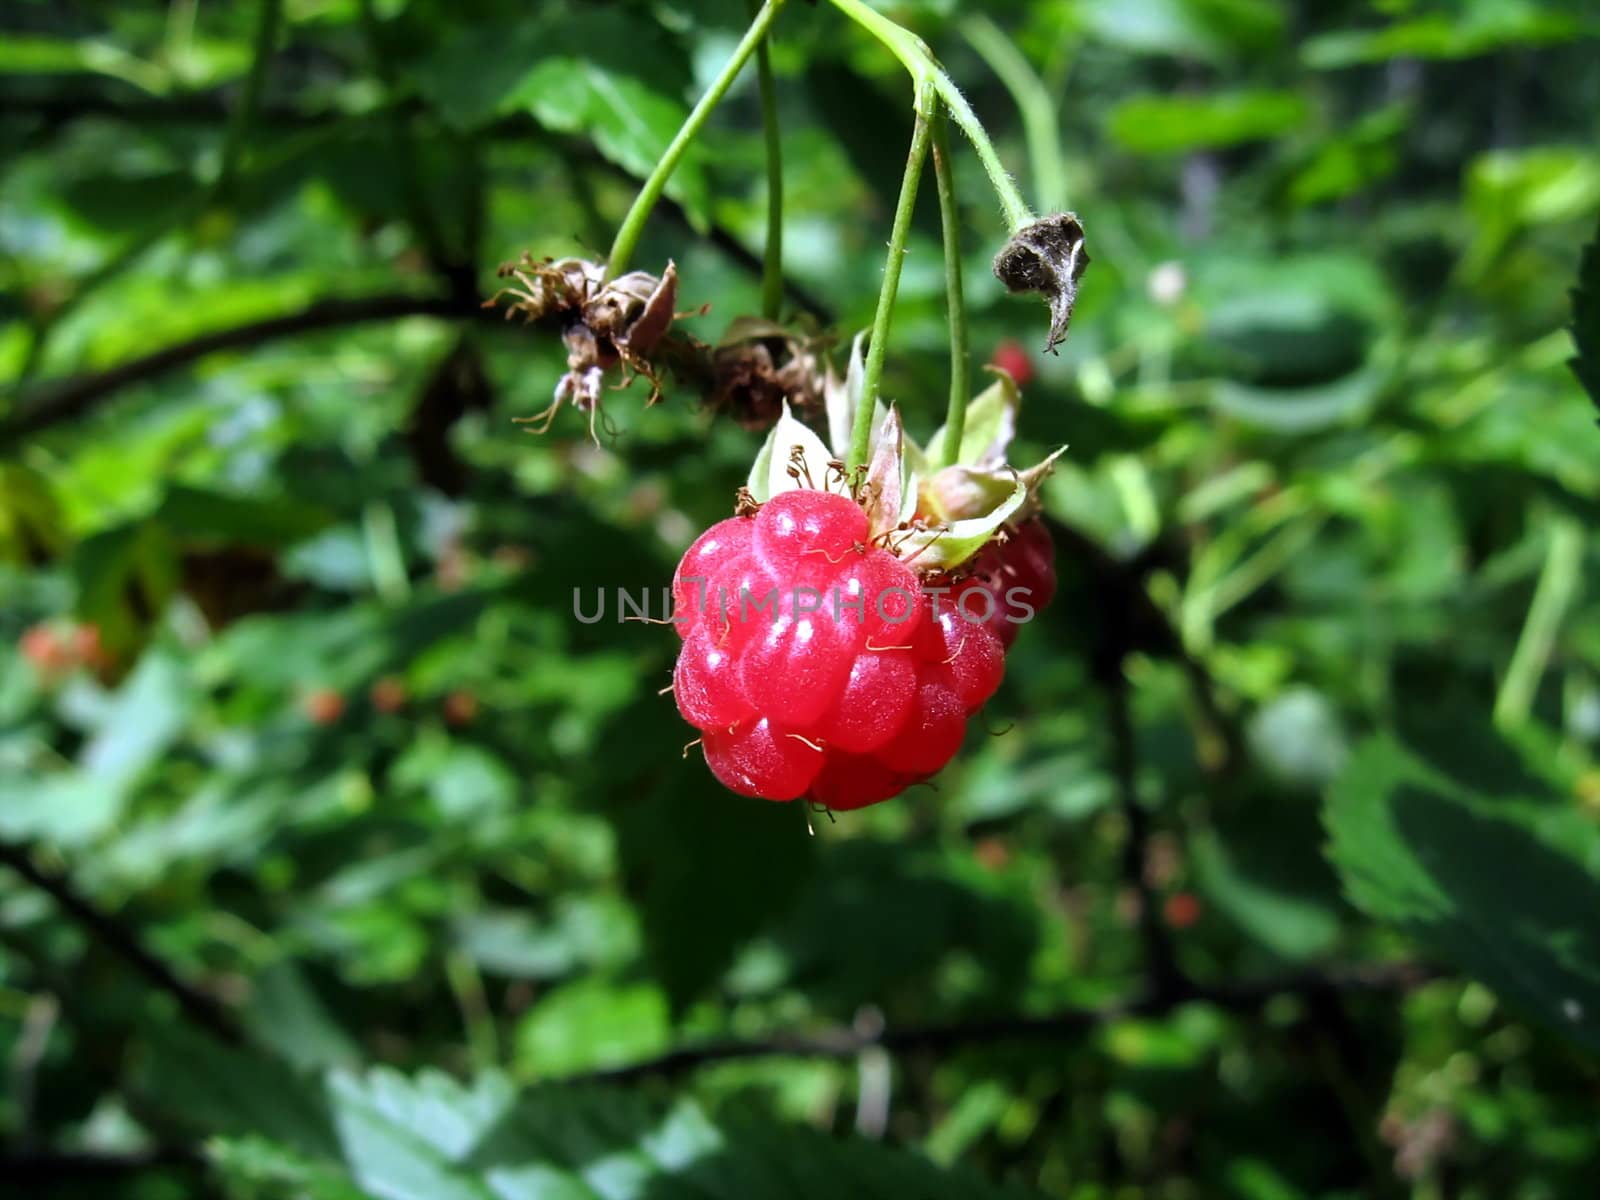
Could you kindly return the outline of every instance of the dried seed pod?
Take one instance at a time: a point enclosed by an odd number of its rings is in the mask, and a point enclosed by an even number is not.
[[[493,305],[508,296],[507,316],[517,313],[529,321],[558,321],[568,353],[567,372],[557,383],[551,405],[540,414],[519,420],[537,424],[537,433],[546,430],[563,403],[590,414],[591,436],[599,415],[606,371],[621,367],[624,388],[639,374],[651,384],[647,405],[661,398],[660,376],[650,357],[669,339],[677,293],[676,265],[669,261],[661,277],[637,270],[607,283],[604,264],[574,258],[535,260],[525,253],[521,260],[500,267],[499,276],[515,280],[485,305]]]
[[[993,274],[1013,293],[1033,291],[1045,296],[1051,311],[1051,324],[1044,350],[1051,353],[1066,336],[1077,294],[1078,282],[1090,260],[1085,248],[1083,227],[1073,213],[1060,213],[1039,219],[1018,230],[996,256],[993,263]]]
[[[712,408],[730,414],[744,428],[759,429],[769,427],[780,417],[785,400],[796,411],[821,408],[825,371],[822,342],[770,321],[751,317],[736,318],[711,354],[711,375],[706,399]]]

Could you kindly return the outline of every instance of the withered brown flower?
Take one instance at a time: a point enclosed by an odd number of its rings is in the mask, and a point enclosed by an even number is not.
[[[647,405],[661,398],[660,375],[650,359],[668,333],[676,315],[677,271],[671,260],[660,277],[638,270],[607,282],[605,264],[574,258],[536,260],[526,253],[519,261],[501,266],[499,276],[514,280],[484,305],[491,306],[508,297],[507,318],[517,313],[530,322],[549,320],[558,322],[568,352],[567,370],[555,387],[552,403],[538,415],[517,420],[537,425],[535,432],[545,432],[564,402],[590,415],[591,437],[601,416],[601,402],[606,372],[620,366],[623,388],[642,375],[651,385]]]
[[[806,336],[771,321],[753,317],[742,317],[733,321],[719,343],[711,350],[711,372],[707,400],[712,409],[730,414],[744,428],[759,429],[771,426],[780,416],[785,399],[794,410],[819,409],[822,405],[826,363],[823,340]]]
[[[1077,295],[1079,281],[1090,260],[1085,248],[1084,229],[1073,213],[1058,213],[1034,221],[1018,230],[996,256],[993,263],[993,274],[1013,293],[1032,291],[1042,294],[1050,305],[1051,323],[1044,350],[1051,353],[1066,336]]]

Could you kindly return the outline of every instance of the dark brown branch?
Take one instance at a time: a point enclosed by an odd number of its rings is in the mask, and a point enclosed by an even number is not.
[[[66,877],[41,868],[32,859],[25,848],[0,842],[0,865],[8,867],[31,885],[48,894],[67,915],[85,928],[108,949],[121,958],[153,987],[170,995],[189,1018],[209,1032],[232,1044],[244,1040],[232,1018],[215,1000],[178,977],[174,971],[143,944],[136,933],[81,895]]]
[[[21,437],[80,416],[94,408],[104,398],[121,389],[148,380],[221,351],[248,348],[283,337],[420,314],[456,318],[483,315],[475,303],[439,296],[382,295],[364,298],[319,300],[296,312],[205,333],[124,362],[100,372],[76,376],[31,389],[17,412],[0,422],[0,448],[10,444]]]
[[[1036,1017],[1016,1016],[920,1027],[851,1029],[842,1027],[804,1035],[779,1035],[768,1039],[712,1042],[673,1050],[657,1058],[586,1075],[582,1082],[625,1083],[645,1077],[678,1075],[712,1063],[762,1057],[848,1057],[872,1047],[893,1051],[949,1051],[996,1043],[1072,1037],[1122,1018],[1162,1016],[1190,1003],[1206,1003],[1239,1015],[1254,1014],[1278,996],[1297,996],[1306,1000],[1357,993],[1404,993],[1437,977],[1431,968],[1410,962],[1334,967],[1298,972],[1235,984],[1199,985],[1181,984],[1162,994],[1147,994],[1130,1001],[1100,1007],[1071,1008]]]
[[[1137,795],[1137,755],[1136,734],[1132,723],[1130,689],[1120,661],[1113,677],[1105,682],[1112,749],[1113,771],[1119,808],[1127,826],[1122,858],[1123,882],[1136,893],[1138,904],[1137,921],[1143,950],[1146,985],[1152,998],[1183,992],[1186,987],[1156,894],[1150,883],[1148,868],[1150,820]]]

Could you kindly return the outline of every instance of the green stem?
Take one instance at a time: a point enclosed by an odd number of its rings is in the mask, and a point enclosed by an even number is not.
[[[1582,525],[1572,518],[1559,518],[1551,529],[1546,557],[1525,622],[1492,710],[1495,724],[1502,729],[1522,724],[1529,715],[1540,681],[1548,665],[1562,623],[1581,590],[1584,541]]]
[[[919,80],[915,96],[915,118],[912,139],[894,218],[882,283],[863,372],[862,391],[854,417],[847,470],[865,465],[892,318],[918,186],[932,135],[937,97],[931,80]]]
[[[252,64],[242,90],[238,104],[231,116],[226,133],[219,170],[212,193],[214,199],[223,202],[231,200],[247,135],[259,105],[276,45],[282,12],[282,0],[260,0]]]
[[[446,272],[454,263],[441,226],[434,214],[419,165],[406,114],[398,103],[400,88],[385,41],[383,26],[378,17],[373,0],[359,0],[359,19],[372,63],[373,73],[382,88],[397,170],[400,176],[411,224],[434,268]]]
[[[766,0],[728,62],[688,115],[659,162],[643,184],[617,232],[607,261],[609,278],[615,278],[626,270],[649,216],[677,165],[715,107],[726,93],[750,56],[762,42],[769,28],[783,7],[785,0]]]
[[[1041,78],[1011,40],[986,14],[978,13],[961,22],[961,29],[966,38],[1010,93],[1018,107],[1024,128],[1037,198],[1045,211],[1054,211],[1065,202],[1067,187],[1054,99]]]
[[[776,320],[780,314],[783,297],[783,174],[781,138],[775,81],[771,65],[768,39],[763,39],[757,47],[757,65],[764,134],[768,197],[766,239],[763,258],[762,285],[762,315],[769,320]],[[756,0],[749,0],[753,8]]]
[[[949,154],[946,117],[942,110],[934,115],[931,147],[941,216],[951,352],[950,387],[941,466],[953,465],[958,458],[970,392],[969,345],[960,252],[960,228],[952,164]]]
[[[1000,159],[985,130],[963,95],[939,65],[924,42],[918,37],[873,9],[862,0],[829,0],[842,12],[874,36],[902,62],[917,85],[931,84],[957,124],[973,143],[1004,211],[1010,230],[1014,232],[1035,218]]]

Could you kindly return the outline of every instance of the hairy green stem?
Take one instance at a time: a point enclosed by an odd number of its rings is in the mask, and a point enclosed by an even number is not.
[[[882,283],[863,372],[862,391],[854,417],[847,469],[865,465],[891,323],[918,186],[931,139],[937,103],[935,88],[930,80],[919,80],[915,96],[915,120],[907,163],[895,212]]]
[[[862,0],[829,0],[832,4],[874,36],[902,62],[919,88],[925,83],[930,84],[949,111],[951,117],[973,143],[1002,207],[1010,230],[1014,232],[1035,218],[1013,180],[1002,164],[985,130],[963,95],[936,61],[926,44],[918,37],[876,11]]]
[[[763,39],[757,47],[757,66],[764,135],[768,198],[766,235],[762,275],[762,315],[769,320],[776,320],[780,314],[783,297],[783,174],[781,137],[775,80],[772,69],[768,39]],[[757,0],[750,0],[751,7],[755,8]]]
[[[731,58],[690,112],[655,168],[644,182],[616,234],[607,261],[608,278],[615,278],[625,271],[641,236],[645,223],[686,150],[703,127],[710,114],[726,93],[752,54],[763,41],[770,27],[783,7],[786,0],[765,0]]]
[[[252,65],[227,128],[218,175],[213,186],[213,199],[224,202],[231,200],[248,132],[259,106],[269,68],[274,55],[282,16],[282,0],[259,0],[258,21],[255,38]]]
[[[970,398],[970,356],[960,252],[960,225],[954,183],[953,166],[949,154],[946,115],[941,109],[934,114],[931,149],[941,218],[951,353],[949,397],[941,462],[937,466],[952,466],[959,455],[967,406]]]
[[[1007,35],[986,15],[980,12],[964,20],[960,27],[968,42],[984,60],[1015,100],[1022,120],[1033,177],[1035,196],[1044,211],[1054,211],[1064,204],[1067,190],[1065,162],[1062,155],[1055,101],[1041,78]]]

